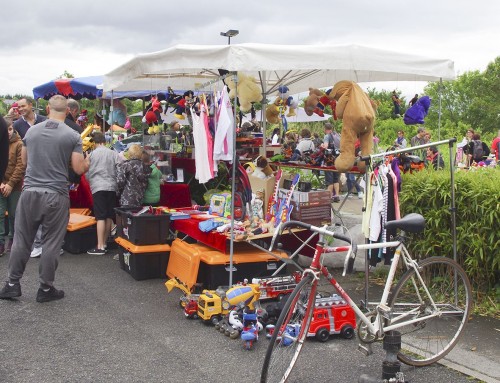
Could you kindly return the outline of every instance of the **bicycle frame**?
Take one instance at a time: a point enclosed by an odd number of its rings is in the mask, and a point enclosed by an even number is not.
[[[396,248],[395,252],[380,301],[377,305],[375,321],[371,322],[370,320],[353,301],[339,283],[333,276],[326,267],[321,264],[321,255],[326,253],[321,236],[316,246],[315,251],[311,265],[304,273],[312,273],[316,279],[319,279],[318,274],[321,273],[335,288],[345,301],[349,304],[356,314],[359,319],[365,324],[370,334],[381,337],[385,332],[396,329],[409,324],[422,321],[439,315],[437,313],[411,320],[404,320],[404,318],[412,314],[416,309],[394,317],[388,318],[391,324],[384,327],[382,318],[384,313],[390,313],[390,309],[387,304],[390,292],[396,271],[401,258],[407,270],[413,268],[424,289],[426,294],[434,308],[437,308],[422,278],[419,273],[417,262],[412,259],[402,241],[397,241],[357,245],[358,250],[366,250],[386,248]],[[350,246],[328,248],[328,252],[341,252],[351,250]],[[311,306],[308,310],[312,310]]]

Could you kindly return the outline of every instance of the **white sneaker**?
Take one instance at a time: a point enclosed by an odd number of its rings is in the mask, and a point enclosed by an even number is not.
[[[31,258],[36,258],[40,257],[40,256],[42,252],[42,248],[40,247],[34,247],[30,255]]]
[[[364,194],[361,190],[359,193],[358,191],[358,197],[359,199],[363,199],[364,198]]]

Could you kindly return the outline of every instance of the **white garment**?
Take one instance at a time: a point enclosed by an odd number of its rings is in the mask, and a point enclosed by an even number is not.
[[[373,187],[373,202],[370,217],[370,232],[369,239],[372,241],[378,241],[379,236],[382,229],[381,224],[381,219],[384,206],[383,195],[380,185]]]
[[[196,115],[195,111],[191,107],[191,113],[193,124],[193,134],[195,149],[195,165],[196,169],[195,178],[201,183],[205,183],[214,177],[213,169],[212,138],[208,130],[208,123],[205,105],[201,104],[200,107],[200,116]]]
[[[234,118],[230,100],[225,86],[219,98],[219,106],[217,114],[214,143],[213,156],[214,160],[223,160],[232,162],[234,149],[233,147],[234,133]]]
[[[279,143],[279,136],[278,134],[274,134],[272,138],[271,146],[272,145],[278,145]]]

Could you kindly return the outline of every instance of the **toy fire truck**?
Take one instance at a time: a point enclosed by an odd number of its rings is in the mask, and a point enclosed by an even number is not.
[[[356,319],[355,314],[351,307],[337,294],[333,294],[332,296],[316,299],[315,307],[307,336],[315,336],[319,341],[326,342],[331,334],[339,334],[347,339],[353,338],[356,325]]]
[[[252,278],[252,284],[258,284],[260,291],[260,300],[267,299],[280,299],[284,296],[291,293],[301,279],[301,272],[295,272],[289,276],[282,276],[263,278]]]

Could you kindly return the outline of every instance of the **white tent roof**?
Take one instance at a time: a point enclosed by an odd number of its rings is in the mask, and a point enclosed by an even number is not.
[[[322,117],[316,114],[313,114],[310,116],[307,115],[302,107],[298,107],[296,110],[296,115],[291,117],[286,117],[288,123],[311,122],[326,121],[333,116],[326,114]],[[256,121],[262,121],[262,110],[258,110],[256,113]],[[247,113],[245,117],[243,117],[242,122],[249,121],[251,120],[250,113]]]
[[[304,91],[310,87],[319,88],[331,86],[341,80],[352,80],[358,83],[380,81],[424,81],[449,80],[455,78],[454,64],[451,60],[430,58],[354,45],[333,46],[253,44],[213,45],[177,45],[162,51],[139,55],[105,75],[103,87],[105,92],[125,90],[164,89],[169,86],[174,89],[209,89],[208,85],[219,77],[218,68],[230,71],[241,71],[258,79],[266,94],[275,94],[279,85],[287,85],[292,93]]]

